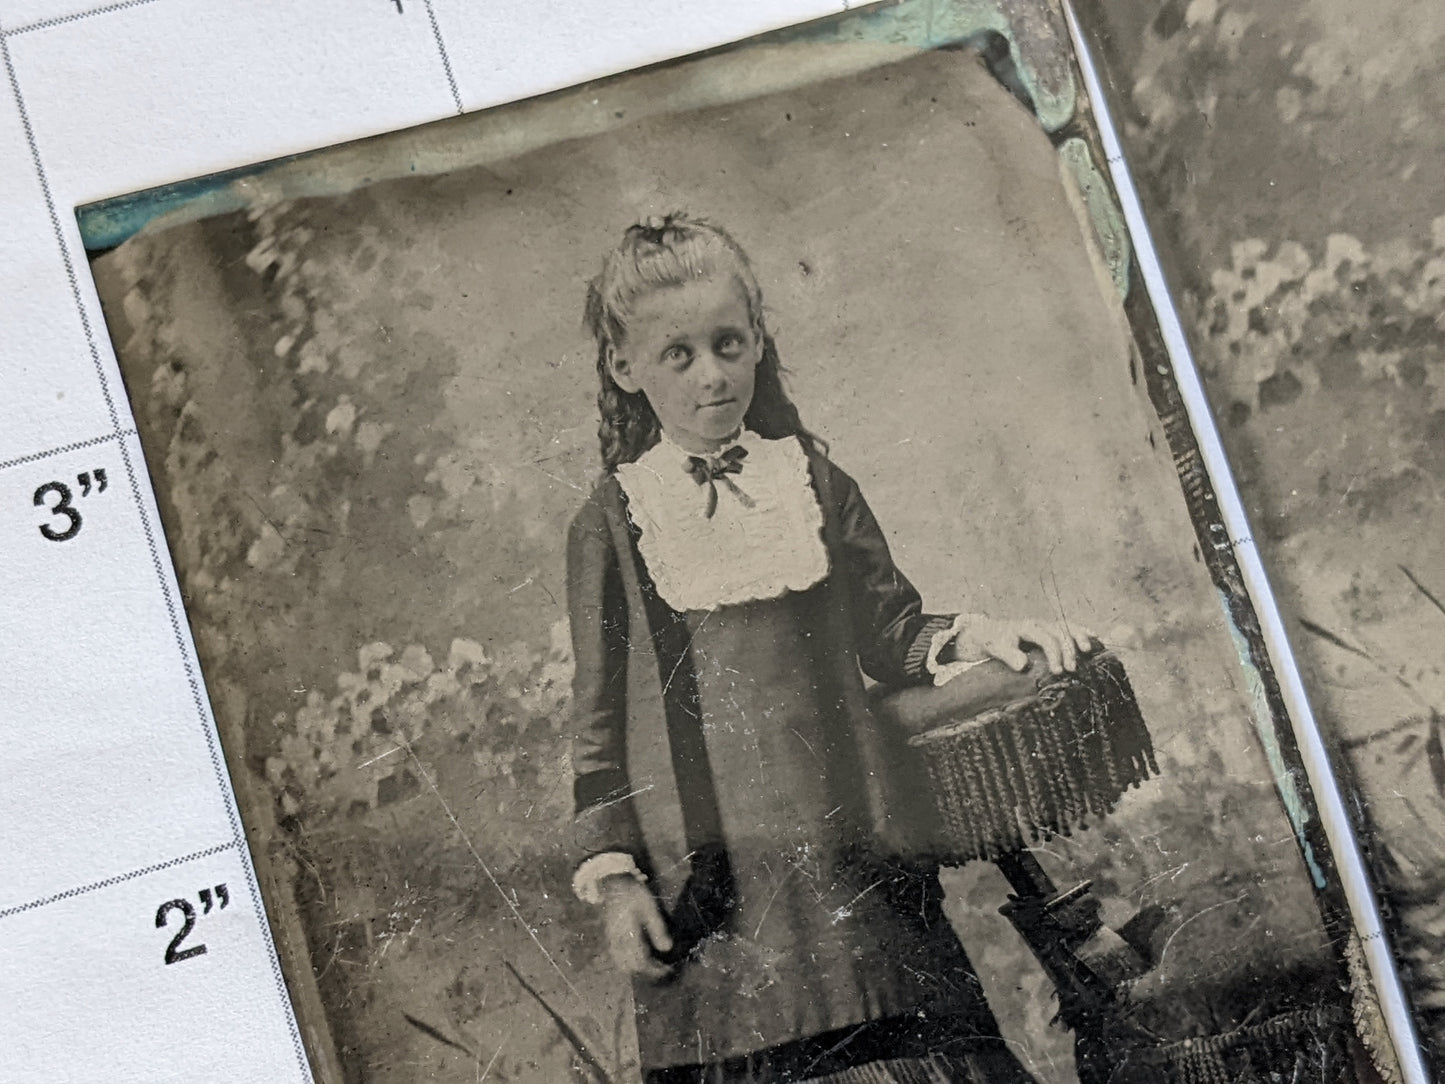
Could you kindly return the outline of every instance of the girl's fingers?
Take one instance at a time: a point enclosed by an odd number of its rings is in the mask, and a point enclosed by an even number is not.
[[[669,974],[670,968],[657,959],[646,947],[639,934],[636,951],[628,969],[633,974],[656,980]]]
[[[645,917],[644,926],[648,939],[655,951],[665,953],[671,950],[674,945],[665,921],[660,910],[654,903]]]
[[[996,639],[984,645],[987,653],[1002,662],[1016,672],[1022,672],[1028,665],[1028,656],[1019,646],[1019,636],[1005,639]]]
[[[1039,625],[1029,625],[1024,628],[1022,638],[1033,643],[1043,651],[1051,672],[1058,673],[1064,668],[1064,656],[1062,646],[1059,639],[1051,630]]]
[[[644,936],[644,922],[635,920],[631,923],[621,924],[621,928],[615,929],[609,939],[612,958],[617,967],[626,973],[657,979],[669,974],[669,968],[654,957],[648,945],[648,937]]]
[[[1061,653],[1062,661],[1064,669],[1071,672],[1075,670],[1077,665],[1077,649],[1072,637],[1066,632],[1060,637]]]
[[[1021,642],[1034,645],[1044,653],[1050,672],[1076,671],[1081,655],[1087,655],[1101,646],[1101,641],[1091,630],[1084,628],[1071,629],[1062,625],[1057,628],[1039,623],[1028,623],[994,635],[981,645],[989,655],[1003,662],[1015,671],[1022,671],[1028,666],[1028,656],[1020,647]]]

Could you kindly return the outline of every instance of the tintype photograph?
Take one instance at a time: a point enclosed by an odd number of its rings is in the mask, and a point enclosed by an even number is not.
[[[81,218],[291,995],[318,1079],[329,1081],[966,1082],[1389,1081],[1395,1062],[1253,615],[1231,558],[1113,192],[1059,13],[1045,2],[983,5],[906,0],[466,117],[82,209]]]

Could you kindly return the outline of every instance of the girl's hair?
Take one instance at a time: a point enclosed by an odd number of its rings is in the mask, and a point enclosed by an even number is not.
[[[743,291],[755,331],[762,336],[763,353],[755,374],[754,394],[743,423],[761,436],[772,439],[796,435],[812,448],[822,444],[803,427],[796,409],[785,391],[776,346],[764,327],[761,290],[745,252],[726,231],[700,219],[676,212],[628,227],[619,245],[605,257],[600,274],[588,284],[585,323],[598,344],[597,369],[601,387],[597,398],[601,417],[599,435],[604,466],[608,470],[635,460],[659,441],[660,423],[643,393],[626,393],[612,377],[610,362],[626,336],[636,299],[653,291],[716,275],[731,275]]]

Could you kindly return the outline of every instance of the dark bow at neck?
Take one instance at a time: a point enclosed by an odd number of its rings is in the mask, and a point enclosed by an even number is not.
[[[748,456],[747,448],[735,445],[717,455],[705,457],[689,455],[683,467],[699,486],[707,485],[708,491],[705,513],[707,518],[712,518],[716,511],[718,499],[717,482],[721,481],[745,507],[752,507],[752,500],[727,476],[741,473],[744,459]]]

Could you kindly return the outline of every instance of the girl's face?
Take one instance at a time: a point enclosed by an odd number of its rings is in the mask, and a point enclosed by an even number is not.
[[[717,451],[740,427],[753,395],[756,368],[763,354],[760,330],[754,326],[742,287],[729,275],[715,275],[652,291],[636,300],[625,340],[619,344],[611,363],[612,377],[626,393],[643,392],[669,438],[688,450],[700,454]]]

